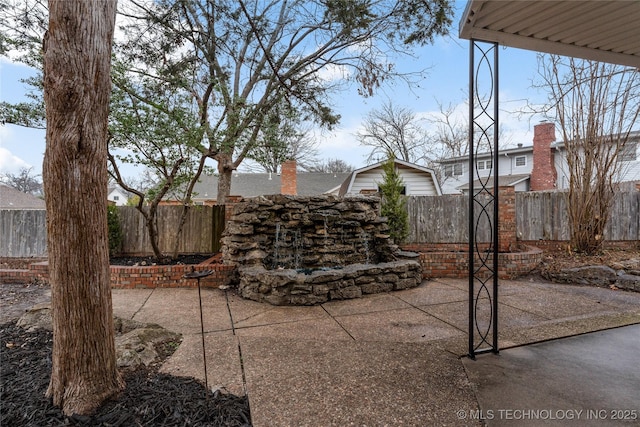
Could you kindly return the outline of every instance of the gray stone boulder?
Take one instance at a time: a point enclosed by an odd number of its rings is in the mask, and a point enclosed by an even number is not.
[[[37,329],[43,329],[52,331],[51,302],[47,302],[34,305],[34,306],[29,309],[17,320],[16,325],[24,329],[29,332],[32,332]]]
[[[633,291],[640,292],[640,275],[624,274],[618,275],[615,286],[621,289],[629,290]]]
[[[168,351],[162,346],[173,346],[172,352],[182,340],[181,335],[168,330],[156,324],[145,324],[120,335],[116,335],[115,339],[117,363],[118,367],[136,367],[142,365],[148,366],[159,361],[163,358],[162,354]]]
[[[114,322],[117,366],[133,368],[143,365],[148,366],[162,361],[177,348],[182,339],[180,334],[170,331],[156,324],[148,324],[115,317]],[[32,307],[15,323],[30,332],[39,329],[52,330],[51,303],[42,303]]]
[[[596,265],[594,266],[586,266],[567,269],[560,272],[549,273],[550,279],[556,282],[563,283],[567,283],[585,285],[593,285],[603,287],[607,287],[615,283],[618,277],[617,272],[613,269],[607,266],[601,265]]]

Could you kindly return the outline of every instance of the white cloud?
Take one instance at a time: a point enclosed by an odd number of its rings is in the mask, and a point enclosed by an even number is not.
[[[350,125],[337,128],[332,131],[322,131],[316,130],[315,137],[319,142],[318,146],[320,157],[324,159],[339,159],[358,168],[362,167],[366,165],[366,158],[369,152],[369,148],[361,146],[358,142],[355,136],[360,127],[360,123],[352,122]]]
[[[322,68],[316,73],[317,77],[321,80],[330,82],[333,81],[345,80],[349,77],[351,73],[349,69],[345,65],[328,64]]]
[[[527,110],[527,100],[523,99],[508,100],[508,94],[500,93],[499,125],[501,129],[501,140],[500,144],[501,148],[513,147],[519,144],[528,145],[532,145],[533,141],[533,126],[543,119],[540,115],[534,114],[525,114],[520,112]],[[469,115],[468,104],[464,101],[451,106],[453,111],[449,119],[454,123],[460,123],[467,124]],[[439,111],[429,111],[417,112],[416,116],[423,119],[436,118],[443,117]],[[443,105],[445,109],[449,105]]]
[[[21,168],[28,168],[32,166],[20,158],[14,155],[8,150],[0,146],[0,173],[18,173]]]

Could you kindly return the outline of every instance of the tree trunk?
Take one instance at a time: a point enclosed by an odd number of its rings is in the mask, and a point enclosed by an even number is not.
[[[234,169],[232,165],[231,156],[224,154],[220,154],[215,157],[218,164],[218,170],[219,174],[218,181],[217,198],[216,203],[219,205],[224,205],[228,196],[230,195],[232,174]]]
[[[47,211],[49,270],[52,299],[53,339],[52,372],[47,394],[67,414],[90,414],[106,399],[118,393],[124,385],[117,371],[109,271],[107,220],[107,119],[109,106],[111,45],[116,15],[116,0],[82,1],[49,0],[49,29],[44,40],[44,94],[47,124],[43,173]]]

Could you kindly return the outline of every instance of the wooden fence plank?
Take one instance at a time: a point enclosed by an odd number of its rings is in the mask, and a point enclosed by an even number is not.
[[[47,257],[46,234],[46,210],[0,210],[0,257]]]

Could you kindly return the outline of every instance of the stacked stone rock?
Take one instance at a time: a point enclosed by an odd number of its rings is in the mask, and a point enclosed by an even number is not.
[[[302,197],[282,195],[275,195],[246,199],[237,203],[222,240],[223,261],[238,266],[238,288],[243,297],[279,305],[288,304],[316,304],[332,299],[355,298],[367,293],[383,292],[417,286],[421,280],[421,270],[416,254],[403,253],[390,239],[386,219],[379,217],[379,198],[370,196],[355,196],[342,198],[331,196]]]

